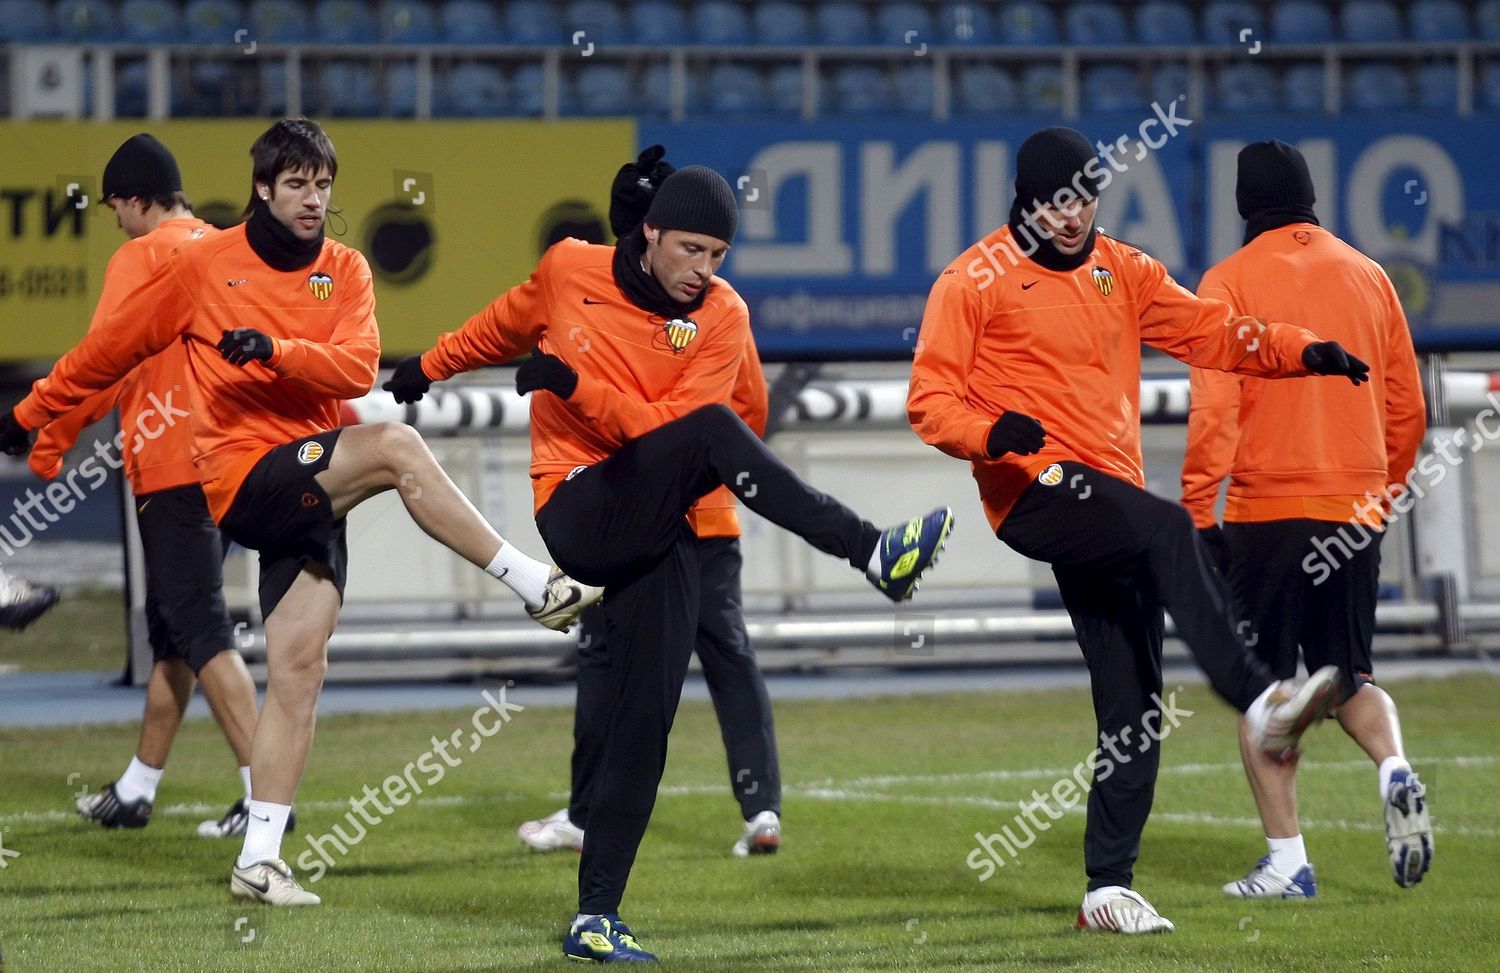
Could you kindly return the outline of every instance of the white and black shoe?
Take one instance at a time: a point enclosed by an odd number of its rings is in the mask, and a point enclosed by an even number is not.
[[[602,597],[604,589],[584,584],[573,579],[554,566],[546,587],[544,603],[536,609],[527,606],[527,613],[540,624],[550,629],[566,632],[575,624],[580,613]]]
[[[23,630],[51,608],[59,599],[58,589],[48,586],[40,586],[23,579],[0,572],[0,626],[18,631]]]
[[[121,801],[112,782],[99,792],[77,798],[75,805],[78,813],[87,820],[106,828],[123,828],[136,829],[145,827],[149,822],[154,802],[144,798],[129,802]]]
[[[203,821],[197,827],[198,836],[206,838],[218,838],[241,837],[246,833],[248,822],[248,811],[246,801],[242,799],[236,801],[220,819]],[[289,811],[284,834],[295,831],[296,819],[295,807]]]
[[[1428,871],[1433,855],[1433,840],[1432,827],[1427,807],[1426,789],[1414,771],[1403,769],[1392,773],[1384,807],[1385,825],[1389,858],[1396,883],[1406,889],[1419,883]]]
[[[320,897],[306,890],[296,881],[291,870],[282,859],[277,858],[258,861],[243,869],[236,864],[232,870],[230,889],[233,897],[263,902],[274,906],[289,907],[314,906],[321,904]]]

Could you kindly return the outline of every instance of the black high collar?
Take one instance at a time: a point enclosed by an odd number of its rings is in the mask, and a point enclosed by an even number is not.
[[[674,300],[653,274],[642,268],[642,260],[646,245],[642,228],[638,226],[617,242],[612,268],[615,281],[628,300],[640,309],[668,320],[688,315],[700,308],[713,284],[704,287],[693,300],[685,303]]]
[[[269,211],[266,201],[256,196],[253,202],[253,211],[245,226],[247,242],[261,260],[276,270],[285,272],[298,270],[313,264],[321,252],[325,238],[322,226],[316,237],[310,240],[303,240]]]
[[[1013,202],[1008,223],[1022,254],[1047,269],[1057,271],[1070,271],[1083,265],[1088,259],[1095,245],[1097,233],[1097,221],[1091,227],[1080,250],[1076,254],[1066,255],[1059,252],[1051,239],[1037,232],[1033,227],[1037,221],[1026,224],[1021,200],[1018,196]]]

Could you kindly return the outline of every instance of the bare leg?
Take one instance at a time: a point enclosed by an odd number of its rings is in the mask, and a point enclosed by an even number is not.
[[[1295,782],[1295,761],[1282,764],[1267,755],[1256,746],[1248,721],[1242,716],[1240,722],[1240,749],[1247,776],[1267,838],[1291,838],[1300,833],[1297,817]]]
[[[252,746],[257,720],[255,686],[240,654],[232,649],[218,653],[198,674],[203,693],[234,754],[239,766],[250,766]]]
[[[136,755],[141,762],[153,768],[164,767],[184,713],[192,694],[195,682],[193,674],[185,662],[176,659],[159,661],[153,668],[148,684],[145,711]]]
[[[1373,684],[1364,684],[1347,700],[1337,708],[1335,716],[1347,734],[1366,751],[1377,766],[1390,757],[1404,757],[1404,752],[1399,719],[1394,701],[1384,690]]]

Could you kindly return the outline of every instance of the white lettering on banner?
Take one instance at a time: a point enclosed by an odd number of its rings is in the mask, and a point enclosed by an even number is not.
[[[974,147],[974,232],[971,236],[976,238],[985,234],[1008,221],[1012,190],[1009,180],[1009,164],[1010,150],[1007,143],[998,141],[979,141]]]
[[[1380,139],[1362,153],[1352,168],[1348,182],[1350,243],[1376,261],[1404,257],[1429,265],[1437,263],[1439,226],[1461,222],[1464,214],[1463,186],[1460,174],[1446,150],[1428,138],[1411,135],[1395,135]],[[1427,193],[1426,203],[1418,210],[1423,220],[1421,229],[1410,237],[1394,234],[1386,222],[1382,204],[1385,187],[1394,173],[1415,170],[1420,184]]]
[[[1170,268],[1181,268],[1187,263],[1181,230],[1182,223],[1157,156],[1149,155],[1140,161],[1131,160],[1129,169],[1115,177],[1113,185],[1100,195],[1097,224],[1111,235],[1138,246]],[[1125,215],[1133,211],[1140,215],[1134,219],[1127,219]]]
[[[955,142],[930,142],[908,155],[899,166],[894,163],[894,146],[888,142],[866,142],[860,147],[862,271],[868,276],[888,276],[897,272],[896,243],[899,233],[898,221],[919,193],[925,196],[926,271],[935,276],[962,250],[959,196],[962,176],[960,147]]]
[[[734,272],[737,277],[772,276],[838,277],[851,275],[854,266],[852,249],[843,239],[843,202],[842,147],[837,141],[777,143],[760,150],[746,168],[767,172],[765,208],[742,209],[742,225],[734,250]],[[776,240],[776,215],[778,194],[785,182],[805,179],[807,203],[804,241],[797,243],[759,242]]]

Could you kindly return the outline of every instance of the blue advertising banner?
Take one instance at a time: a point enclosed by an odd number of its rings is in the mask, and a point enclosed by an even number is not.
[[[734,183],[742,205],[740,230],[723,273],[748,300],[763,355],[825,358],[909,355],[929,285],[949,260],[1006,219],[1011,201],[1014,151],[1040,122],[1002,120],[994,123],[870,122],[641,124],[640,144],[661,142],[676,164],[702,163],[720,170]],[[1500,185],[1491,176],[1487,147],[1500,143],[1500,119],[1266,120],[1213,121],[1185,118],[1178,103],[1131,114],[1090,115],[1074,124],[1100,146],[1112,179],[1101,198],[1099,225],[1162,260],[1179,280],[1192,287],[1208,267],[1238,247],[1243,229],[1234,201],[1235,157],[1245,142],[1276,137],[1298,145],[1307,157],[1318,192],[1319,220],[1385,266],[1403,297],[1419,348],[1500,347]]]

